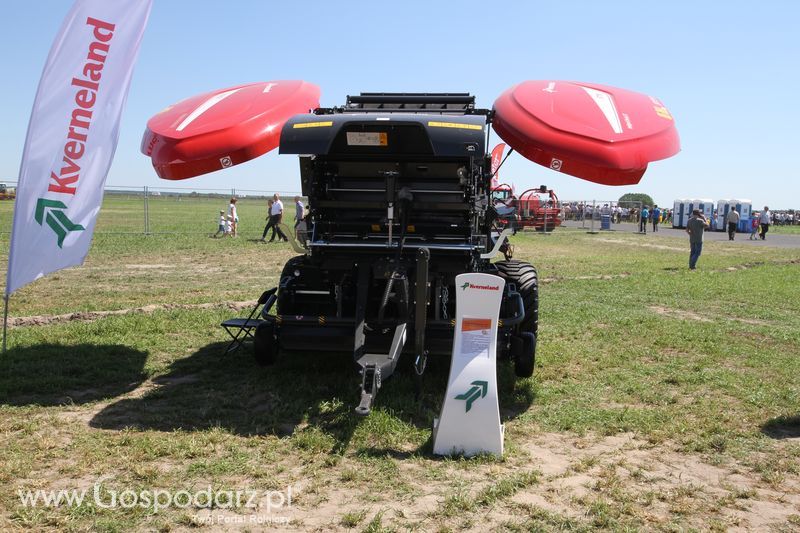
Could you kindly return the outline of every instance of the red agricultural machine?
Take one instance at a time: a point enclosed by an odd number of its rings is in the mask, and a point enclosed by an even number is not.
[[[501,222],[515,229],[533,228],[538,231],[551,231],[562,223],[561,212],[558,198],[553,190],[543,186],[526,190],[517,197],[514,193],[513,186],[506,184],[500,184],[492,188],[492,197],[495,208],[501,216]]]

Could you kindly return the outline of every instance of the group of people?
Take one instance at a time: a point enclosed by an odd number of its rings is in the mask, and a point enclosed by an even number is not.
[[[278,193],[274,193],[273,198],[268,201],[266,224],[262,234],[261,242],[274,242],[277,235],[278,241],[288,241],[287,237],[283,232],[280,226],[282,222],[284,211],[284,207],[282,202]],[[305,207],[300,197],[295,195],[294,199],[295,205],[294,227],[295,233],[295,238],[302,242],[305,242],[306,222],[306,218]],[[269,241],[266,241],[266,236],[271,228],[272,232]]]
[[[279,194],[275,193],[272,198],[268,200],[266,222],[260,242],[274,242],[277,236],[278,241],[287,242],[288,238],[281,228],[284,212],[284,206]],[[239,218],[237,208],[237,199],[232,196],[227,211],[220,210],[219,215],[218,230],[212,237],[226,236],[235,237],[239,235]],[[294,224],[295,238],[302,242],[306,240],[306,209],[300,197],[295,195],[295,211]],[[272,230],[269,241],[266,240],[267,233]]]
[[[671,221],[672,213],[667,209],[661,209],[658,205],[654,205],[651,210],[650,206],[644,205],[638,213],[639,223],[639,233],[646,233],[647,231],[648,224],[652,224],[652,231],[657,232],[660,223]],[[634,209],[632,211],[636,212],[638,210]]]
[[[224,209],[219,211],[218,231],[212,237],[226,236],[235,237],[238,233],[238,225],[239,219],[236,205],[237,201],[236,197],[231,197],[227,213],[227,215]]]
[[[672,210],[655,205],[651,207],[646,205],[641,208],[635,207],[631,208],[613,204],[594,205],[581,202],[569,202],[562,205],[563,219],[580,221],[593,218],[598,221],[602,215],[610,215],[611,223],[618,224],[624,222],[638,223],[641,232],[646,231],[648,223],[652,225],[653,231],[658,231],[659,224],[671,222]]]

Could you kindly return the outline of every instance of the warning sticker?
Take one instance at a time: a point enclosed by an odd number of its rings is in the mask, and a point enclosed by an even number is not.
[[[462,123],[447,122],[435,121],[429,121],[428,124],[429,127],[452,128],[461,129],[480,130],[484,130],[482,125]]]
[[[347,132],[347,144],[350,146],[388,146],[388,137],[386,132]]]
[[[320,127],[329,127],[333,125],[333,121],[320,121],[316,122],[302,123],[297,123],[293,125],[294,130],[295,129],[313,128]]]
[[[488,356],[488,353],[491,337],[492,320],[483,318],[470,318],[464,317],[462,321],[461,332],[461,349],[460,356],[464,358],[471,359],[480,356]]]
[[[468,331],[487,330],[491,329],[491,319],[477,318],[467,318],[465,317],[462,321],[462,331]]]

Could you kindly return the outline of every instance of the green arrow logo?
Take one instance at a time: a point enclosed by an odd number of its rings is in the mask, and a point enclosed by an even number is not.
[[[57,243],[60,249],[64,240],[68,233],[74,231],[83,231],[85,228],[81,225],[73,223],[67,216],[64,211],[68,207],[62,202],[43,198],[39,198],[36,205],[35,218],[36,222],[41,225],[45,222],[56,234],[58,239]]]
[[[488,383],[485,381],[476,380],[471,383],[472,387],[466,392],[455,397],[455,399],[462,400],[466,400],[466,412],[469,412],[472,406],[473,402],[480,398],[482,398],[486,396],[488,388]]]
[[[469,287],[470,283],[469,282],[465,282],[461,287],[463,291],[464,290],[468,287]]]

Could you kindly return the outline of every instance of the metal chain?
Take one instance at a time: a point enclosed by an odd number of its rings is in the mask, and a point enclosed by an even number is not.
[[[441,301],[442,307],[442,315],[445,320],[449,318],[447,312],[447,305],[449,297],[449,292],[448,287],[444,286],[442,289]]]

